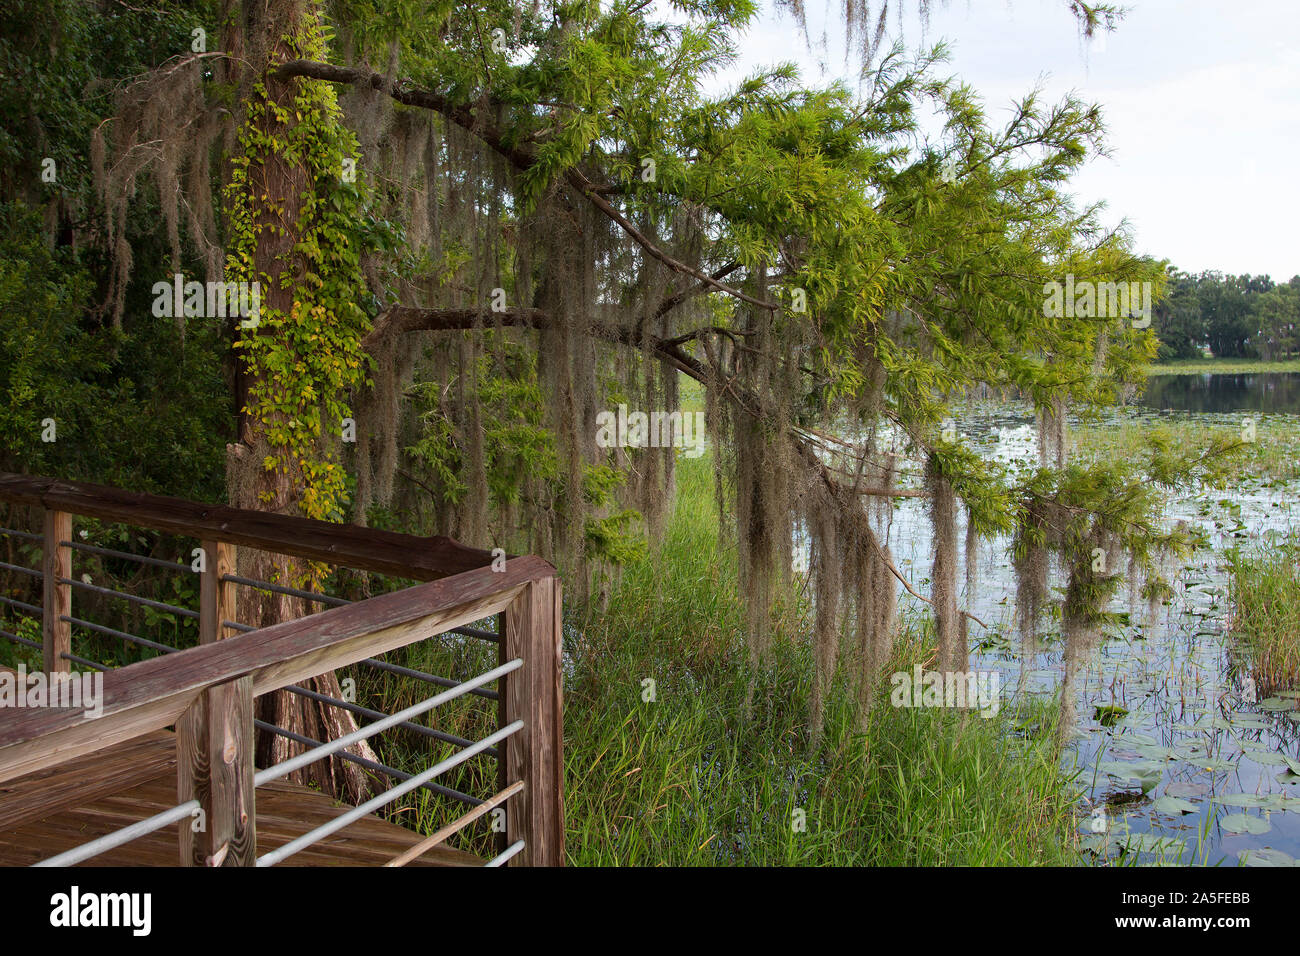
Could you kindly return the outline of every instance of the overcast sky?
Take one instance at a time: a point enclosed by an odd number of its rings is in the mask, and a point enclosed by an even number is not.
[[[1070,91],[1103,107],[1113,158],[1093,160],[1074,180],[1074,191],[1083,201],[1105,201],[1110,224],[1127,218],[1139,252],[1168,259],[1185,272],[1216,269],[1231,273],[1267,273],[1282,281],[1300,272],[1300,51],[1300,0],[1129,0],[1127,17],[1104,40],[1082,41],[1064,0],[953,0],[933,3],[928,29],[922,30],[915,0],[906,0],[901,36],[910,51],[941,38],[950,42],[951,57],[945,71],[968,81],[983,98],[994,119],[1006,119],[1005,106],[1043,80],[1044,96],[1057,101]],[[811,37],[827,32],[829,55],[809,50],[790,17],[776,14],[772,0],[760,0],[766,13],[744,39],[741,62],[727,77],[781,61],[796,61],[806,81],[819,85],[836,75],[854,79],[844,67],[841,0],[831,0],[829,21],[824,0],[806,0]],[[900,25],[891,11],[888,33],[897,38]]]

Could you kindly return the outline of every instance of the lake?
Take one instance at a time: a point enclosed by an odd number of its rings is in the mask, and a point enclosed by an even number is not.
[[[1158,375],[1149,376],[1146,389],[1138,402],[1149,408],[1200,413],[1245,412],[1282,413],[1300,415],[1300,373],[1288,372],[1273,373]]]
[[[1065,765],[1078,773],[1080,832],[1103,865],[1118,858],[1121,846],[1141,860],[1207,864],[1266,864],[1300,857],[1300,777],[1287,774],[1286,757],[1300,758],[1300,703],[1294,691],[1268,701],[1253,700],[1233,672],[1225,550],[1232,546],[1264,547],[1300,528],[1300,482],[1239,479],[1229,488],[1202,488],[1169,496],[1165,518],[1204,528],[1212,545],[1169,574],[1176,594],[1152,615],[1142,602],[1122,593],[1111,607],[1129,622],[1086,654],[1066,705],[1077,715]],[[1015,581],[1006,538],[982,543],[977,588],[960,602],[990,626],[970,628],[971,669],[1000,671],[1004,697],[1054,697],[1064,681],[1066,655],[1058,621],[1042,621],[1038,653],[1023,654],[1015,618]],[[1300,375],[1167,376],[1154,398],[1221,405],[1213,410],[1183,409],[1198,423],[1238,431],[1241,411],[1271,412],[1280,396],[1300,402]],[[1003,462],[1014,471],[1037,466],[1033,412],[1026,402],[974,403],[955,420],[959,434],[983,455]],[[907,499],[896,502],[886,533],[899,567],[913,582],[926,583],[930,573],[929,526],[924,501]],[[1116,427],[1157,423],[1168,416],[1160,411],[1139,409],[1137,416],[1116,417]],[[927,610],[903,593],[899,605],[915,613]]]

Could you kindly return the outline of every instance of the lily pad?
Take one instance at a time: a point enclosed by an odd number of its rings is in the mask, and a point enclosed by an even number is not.
[[[1249,758],[1255,762],[1267,766],[1284,767],[1289,766],[1288,758],[1284,755],[1268,751],[1258,751],[1249,753]]]
[[[1264,819],[1243,813],[1225,815],[1218,821],[1225,830],[1235,833],[1246,833],[1258,835],[1267,832],[1271,829],[1271,824]]]
[[[1234,794],[1219,794],[1211,797],[1212,802],[1226,806],[1249,808],[1263,808],[1271,803],[1270,795],[1236,793]]]
[[[1130,835],[1121,842],[1120,849],[1125,852],[1152,853],[1164,855],[1172,853],[1180,855],[1186,851],[1186,845],[1183,840],[1171,837],[1161,836],[1150,833],[1138,833]]]
[[[1234,769],[1236,765],[1233,761],[1223,758],[1212,758],[1205,757],[1190,759],[1189,762],[1200,769],[1209,772],[1217,773],[1230,771]]]
[[[1271,712],[1277,712],[1290,711],[1296,709],[1298,702],[1294,699],[1286,698],[1279,696],[1274,696],[1259,702],[1258,706],[1260,710]]]
[[[1232,728],[1267,729],[1269,725],[1267,721],[1262,718],[1252,714],[1232,714],[1227,719]]]
[[[1151,806],[1159,813],[1174,815],[1197,812],[1198,807],[1189,801],[1175,796],[1165,795],[1155,800]]]
[[[1108,855],[1112,850],[1117,849],[1121,846],[1120,840],[1106,834],[1091,834],[1079,840],[1079,846],[1097,855]]]
[[[1140,744],[1135,748],[1138,755],[1150,761],[1155,761],[1164,762],[1178,759],[1168,748],[1161,745],[1150,745]]]
[[[1284,852],[1270,848],[1260,848],[1243,851],[1238,855],[1242,865],[1257,867],[1296,867],[1296,860]]]
[[[1182,781],[1178,781],[1168,784],[1164,789],[1164,795],[1178,797],[1189,797],[1206,795],[1209,788],[1204,784]]]

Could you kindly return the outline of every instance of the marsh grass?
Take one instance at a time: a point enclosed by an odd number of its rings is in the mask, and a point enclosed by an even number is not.
[[[1260,696],[1272,696],[1276,691],[1300,688],[1300,534],[1264,551],[1243,552],[1234,550],[1228,554],[1230,572],[1231,629],[1238,639],[1238,649],[1243,652]]]
[[[1148,368],[1149,375],[1219,374],[1242,374],[1284,372],[1300,372],[1300,358],[1282,361],[1267,361],[1248,359],[1227,359],[1203,358],[1174,361],[1154,365]]]
[[[1074,861],[1072,797],[1053,742],[1051,704],[985,719],[975,712],[890,708],[884,684],[865,727],[860,729],[852,709],[853,689],[841,679],[827,700],[827,729],[814,749],[806,726],[814,667],[807,643],[798,639],[804,607],[778,609],[771,664],[751,680],[732,553],[720,554],[708,458],[680,462],[675,512],[658,553],[627,568],[613,593],[608,613],[566,625],[565,715],[567,855],[573,865],[1026,865]],[[495,655],[453,642],[429,641],[407,655],[413,666],[459,677],[495,664]],[[489,701],[473,700],[439,713],[438,727],[474,739],[488,731],[496,711]],[[453,750],[403,735],[381,746],[384,760],[411,773]],[[427,833],[461,809],[445,798],[425,795],[399,804],[394,816]],[[441,781],[480,796],[495,790],[495,761],[477,757]],[[906,628],[889,670],[903,669],[933,653],[931,627],[918,620]],[[367,686],[389,711],[415,699],[399,680]],[[450,844],[485,854],[494,844],[485,824]]]
[[[1254,440],[1235,450],[1227,464],[1229,478],[1286,481],[1300,479],[1300,419],[1293,415],[1245,414],[1216,423],[1197,419],[1143,415],[1126,412],[1095,422],[1081,422],[1071,426],[1070,437],[1076,458],[1086,461],[1124,460],[1143,461],[1152,439],[1163,440],[1170,447],[1184,449],[1207,447],[1216,436],[1240,436],[1245,418],[1254,422]]]

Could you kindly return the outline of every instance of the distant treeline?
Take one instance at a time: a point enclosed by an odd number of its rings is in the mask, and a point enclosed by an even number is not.
[[[1233,276],[1211,271],[1194,275],[1171,269],[1166,295],[1154,308],[1153,324],[1161,344],[1158,358],[1162,361],[1202,357],[1207,349],[1216,358],[1257,358],[1272,362],[1300,355],[1300,274],[1281,285],[1267,276]]]

